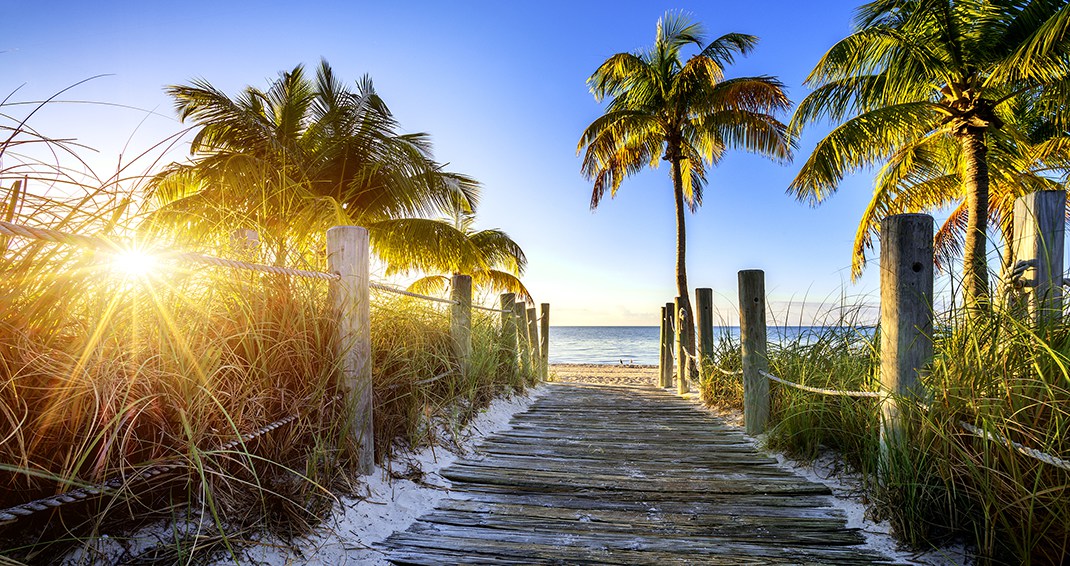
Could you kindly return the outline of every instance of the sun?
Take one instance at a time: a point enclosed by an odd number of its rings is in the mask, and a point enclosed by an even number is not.
[[[117,273],[126,277],[137,278],[143,278],[148,276],[157,268],[157,258],[150,254],[138,249],[128,249],[115,254],[112,258],[111,265],[112,270]]]

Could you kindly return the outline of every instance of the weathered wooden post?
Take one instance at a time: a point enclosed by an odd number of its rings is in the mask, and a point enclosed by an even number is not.
[[[712,370],[714,349],[713,320],[713,288],[696,288],[696,318],[698,323],[697,334],[697,353],[699,369],[700,384],[709,378],[708,373]]]
[[[374,442],[372,414],[372,364],[370,338],[369,261],[369,237],[366,228],[351,226],[335,226],[327,230],[328,271],[339,274],[339,278],[330,282],[329,296],[337,323],[336,342],[340,359],[340,381],[346,396],[345,401],[348,419],[347,434],[355,452],[358,473],[366,475],[371,473],[374,463]]]
[[[548,380],[549,376],[549,323],[550,303],[541,303],[540,335],[541,371],[541,377],[543,381]]]
[[[746,433],[753,435],[764,433],[768,424],[770,413],[770,388],[768,379],[759,373],[768,369],[766,315],[764,273],[762,270],[740,270],[738,274],[740,321],[740,330],[744,393],[744,416]]]
[[[1042,325],[1061,318],[1063,305],[1063,294],[1062,283],[1064,275],[1063,257],[1066,201],[1066,191],[1041,191],[1028,194],[1016,200],[1013,207],[1012,257],[1016,261],[1035,260],[1033,266],[1025,270],[1022,277],[1031,291],[1028,295],[1028,308],[1034,322]]]
[[[688,376],[690,364],[687,357],[685,328],[686,322],[686,314],[682,306],[682,298],[676,297],[674,301],[674,316],[676,347],[676,368],[677,388],[678,394],[684,394],[689,391]]]
[[[517,371],[518,364],[517,349],[517,332],[516,317],[514,308],[515,298],[515,293],[505,293],[500,295],[501,325],[501,343],[499,368],[504,371],[511,382]]]
[[[659,342],[659,370],[658,383],[659,387],[665,387],[666,377],[666,359],[668,352],[666,341],[666,336],[668,332],[666,314],[667,316],[667,308],[663,305],[660,309]]]
[[[532,376],[532,383],[538,380],[541,373],[541,357],[539,353],[539,346],[538,323],[537,310],[532,302],[532,306],[526,310],[529,342],[528,344],[531,360]]]
[[[525,303],[517,301],[514,305],[514,310],[517,327],[517,337],[521,372],[525,383],[530,379],[532,367],[529,333],[529,326],[527,322],[527,312]]]
[[[882,399],[882,421],[881,434],[882,454],[887,454],[887,445],[901,438],[903,427],[898,401],[903,398],[921,399],[926,394],[918,375],[931,363],[933,352],[933,218],[924,214],[901,214],[888,217],[881,221],[880,236],[881,253],[880,258],[880,339]]]
[[[454,345],[454,350],[462,376],[467,376],[470,366],[471,350],[472,279],[470,275],[454,274],[451,281],[451,297],[452,303],[450,313],[450,325],[451,335]]]
[[[674,368],[674,350],[675,328],[675,305],[671,302],[667,302],[664,309],[666,332],[664,339],[664,344],[665,360],[661,386],[666,389],[671,386],[673,380]]]

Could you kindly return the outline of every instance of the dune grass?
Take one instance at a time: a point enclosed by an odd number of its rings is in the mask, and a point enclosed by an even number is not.
[[[154,549],[141,560],[183,562],[233,548],[234,541],[254,530],[268,530],[285,539],[305,532],[328,514],[339,493],[352,493],[359,483],[347,450],[333,341],[334,323],[327,303],[327,281],[185,264],[165,259],[143,273],[124,272],[110,252],[13,237],[0,237],[0,392],[0,509],[111,480],[116,488],[98,503],[66,505],[61,515],[48,510],[0,528],[0,559],[44,562],[77,548],[74,561],[95,562],[101,533],[120,538],[151,519],[171,520],[174,542]],[[452,346],[447,309],[374,292],[372,308],[373,393],[376,459],[382,462],[394,448],[449,441],[453,431],[500,393],[522,390],[531,379],[509,366],[498,335],[497,317],[473,312],[471,370],[462,376]],[[300,246],[283,253],[235,246],[221,225],[215,234],[166,234],[157,225],[144,230],[152,201],[131,199],[145,179],[89,185],[66,180],[62,191],[47,197],[9,181],[0,181],[0,211],[5,221],[120,241],[146,239],[140,245],[165,248],[176,241],[197,243],[196,251],[235,259],[295,265],[304,269],[323,269],[322,231],[294,224]],[[287,416],[286,424],[246,442],[235,441]],[[173,466],[150,484],[138,478],[137,472]],[[20,164],[20,172],[48,169],[44,164]]]
[[[881,457],[877,399],[821,396],[772,383],[772,426],[766,440],[770,447],[805,461],[830,448],[863,475],[866,497],[877,517],[889,519],[898,538],[920,549],[958,539],[970,542],[983,562],[1037,564],[1059,563],[1070,550],[1070,472],[1025,456],[993,438],[1002,437],[1065,459],[1070,455],[1070,320],[1061,320],[1037,329],[1018,313],[995,309],[992,313],[967,319],[955,311],[938,316],[934,363],[923,379],[931,396],[927,406],[903,402],[907,417],[906,440]],[[879,389],[879,332],[849,320],[845,325],[829,325],[815,335],[769,344],[770,372],[790,381],[830,389],[875,391]],[[738,377],[715,373],[701,388],[706,402],[742,409],[742,388]],[[718,346],[716,362],[725,368],[739,368],[738,342],[727,340]],[[962,421],[999,436],[985,440],[963,429]]]

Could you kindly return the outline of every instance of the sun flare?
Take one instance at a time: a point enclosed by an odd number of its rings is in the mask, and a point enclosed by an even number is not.
[[[157,258],[141,250],[131,249],[115,254],[112,259],[111,265],[112,271],[127,277],[146,277],[156,269],[157,265]]]

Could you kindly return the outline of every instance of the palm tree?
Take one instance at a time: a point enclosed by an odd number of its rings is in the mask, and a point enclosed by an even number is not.
[[[909,172],[903,175],[903,155],[896,154],[877,175],[873,195],[860,221],[856,235],[852,260],[852,279],[860,276],[866,264],[867,250],[871,249],[882,219],[893,214],[920,212],[936,209],[950,209],[951,213],[934,235],[934,249],[937,269],[947,270],[962,253],[968,222],[966,203],[962,194],[963,183],[961,145],[948,135],[933,141],[926,149],[910,155]],[[1012,209],[1016,199],[1031,192],[1058,189],[1060,184],[1053,176],[1065,176],[1067,170],[1067,143],[1070,139],[1065,134],[1043,139],[1054,134],[1041,128],[1015,124],[1014,132],[1032,131],[1029,140],[1007,138],[1008,127],[988,134],[989,194],[988,219],[997,229],[1004,246],[1002,272],[1008,273],[1012,259],[1009,249],[1012,231]]]
[[[862,5],[856,17],[856,32],[832,46],[805,81],[816,89],[801,102],[792,119],[791,132],[796,136],[806,124],[825,118],[839,125],[820,142],[789,188],[797,197],[816,205],[832,194],[847,172],[886,162],[878,182],[883,186],[912,185],[917,179],[932,179],[934,163],[946,170],[957,165],[966,222],[963,241],[965,302],[975,307],[988,298],[986,237],[994,154],[990,149],[999,140],[1021,140],[1027,136],[1015,128],[1014,112],[1038,112],[1050,116],[1056,127],[1065,132],[1070,114],[1064,102],[1069,89],[1065,29],[1070,10],[1062,0],[881,0]],[[946,201],[930,194],[919,201],[927,206]],[[936,185],[920,186],[920,193],[937,190]]]
[[[440,294],[446,290],[451,280],[449,275],[471,275],[474,288],[497,292],[511,292],[525,300],[531,300],[531,295],[520,279],[528,262],[522,249],[507,233],[498,229],[474,230],[475,212],[458,206],[449,218],[438,220],[404,221],[404,228],[381,231],[384,237],[394,238],[397,242],[384,242],[382,248],[394,252],[383,254],[383,258],[389,265],[387,275],[418,271],[426,274],[408,286],[410,291],[428,294]],[[401,244],[411,240],[434,241],[439,252],[433,256],[421,254]]]
[[[248,87],[233,99],[203,80],[167,88],[182,119],[194,121],[198,129],[191,143],[192,162],[172,165],[154,181],[159,208],[155,220],[182,223],[200,234],[218,232],[219,225],[252,224],[280,249],[274,255],[281,262],[295,215],[325,223],[354,223],[368,227],[375,241],[389,240],[374,234],[385,228],[380,223],[448,211],[458,202],[472,208],[478,200],[478,183],[469,177],[444,171],[432,158],[427,134],[399,134],[397,122],[366,76],[351,90],[340,82],[327,62],[322,60],[314,80],[307,79],[302,65],[283,73],[264,90]]]
[[[676,283],[686,318],[685,337],[688,350],[694,353],[694,328],[686,275],[685,206],[693,212],[701,205],[707,164],[716,165],[729,149],[742,149],[784,161],[791,159],[792,147],[787,138],[785,126],[775,116],[791,106],[778,79],[766,76],[725,79],[724,70],[737,56],[749,53],[759,41],[753,36],[735,33],[725,34],[704,46],[702,27],[681,14],[669,12],[659,19],[654,46],[648,52],[618,53],[607,59],[587,81],[596,100],[610,99],[604,114],[588,126],[578,144],[577,153],[585,151],[581,171],[594,182],[590,208],[596,208],[608,189],[614,197],[623,179],[648,167],[657,167],[660,159],[670,162],[676,217]],[[700,52],[683,62],[680,52],[691,44]]]

